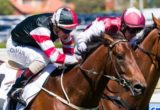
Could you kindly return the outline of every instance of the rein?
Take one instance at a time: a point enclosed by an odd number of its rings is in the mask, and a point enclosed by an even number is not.
[[[43,87],[41,87],[41,89],[50,95],[54,97],[63,103],[67,105],[76,110],[98,110],[98,106],[93,108],[86,108],[77,106],[71,103],[69,98],[64,88],[63,83],[63,75],[66,68],[67,67],[64,67],[61,75],[61,84],[62,90],[66,98],[66,99],[63,98],[56,94],[51,91],[48,90]]]
[[[76,110],[98,110],[98,106],[94,108],[87,108],[79,107],[69,102],[63,98],[52,92],[48,90],[43,87],[42,88],[43,92],[44,91],[50,95],[54,97],[63,103],[67,105]]]
[[[139,49],[144,53],[149,56],[153,56],[156,57],[157,60],[160,61],[160,56],[157,55],[151,52],[144,49],[138,45],[137,44],[138,49]]]
[[[141,51],[149,56],[154,56],[159,62],[160,60],[160,56],[153,53],[144,49],[138,45],[137,44],[137,48],[141,50]],[[158,30],[158,36],[159,34],[158,39],[160,36],[160,32]],[[160,40],[160,39],[159,38],[159,40]]]

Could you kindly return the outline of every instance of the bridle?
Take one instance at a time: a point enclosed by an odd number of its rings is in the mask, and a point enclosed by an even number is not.
[[[122,77],[120,73],[119,73],[115,64],[115,63],[112,62],[114,68],[116,73],[116,76],[104,75],[106,77],[117,82],[122,86],[130,90],[130,91],[133,97],[134,96],[135,96],[136,93],[135,92],[132,85],[129,81]],[[124,39],[120,39],[110,44],[109,47],[110,49],[109,54],[111,61],[113,61],[113,57],[112,59],[113,54],[112,50],[116,45],[117,44],[121,42],[128,42],[128,40]]]

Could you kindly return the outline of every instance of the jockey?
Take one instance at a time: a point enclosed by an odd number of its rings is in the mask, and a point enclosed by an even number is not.
[[[72,10],[68,8],[60,8],[54,13],[49,13],[34,15],[27,18],[17,25],[11,32],[11,37],[8,39],[7,44],[7,51],[9,59],[16,62],[20,64],[26,68],[23,74],[16,81],[12,88],[8,93],[8,96],[12,99],[16,100],[25,105],[25,101],[18,96],[16,96],[22,89],[27,79],[41,71],[47,64],[51,62],[54,64],[54,63],[58,63],[62,65],[65,64],[75,64],[79,61],[75,58],[74,53],[74,44],[73,40],[71,36],[69,36],[70,32],[78,25],[78,21],[76,13]],[[59,38],[62,44],[63,50],[63,54],[58,51],[53,43],[57,38]]]
[[[82,59],[81,58],[82,53],[86,53],[87,51],[87,42],[90,41],[97,36],[101,36],[102,33],[113,34],[117,32],[117,31],[121,31],[123,33],[125,38],[130,41],[136,34],[137,33],[141,31],[145,26],[145,20],[144,16],[139,10],[134,7],[131,7],[124,11],[121,17],[98,17],[87,27],[85,31],[80,33],[80,34],[77,38],[77,44],[75,48],[75,52],[78,59]]]

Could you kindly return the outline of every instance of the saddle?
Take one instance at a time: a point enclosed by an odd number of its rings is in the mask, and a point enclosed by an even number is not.
[[[65,68],[59,68],[56,66],[52,64],[48,64],[41,72],[34,77],[33,78],[31,81],[27,82],[27,86],[26,84],[23,90],[23,93],[21,95],[24,100],[25,100],[27,105],[25,106],[21,105],[23,104],[17,103],[17,107],[19,108],[20,107],[21,109],[25,109],[32,100],[40,91],[43,87],[43,85],[46,81],[48,79],[49,75],[54,76],[60,75],[64,69]],[[9,63],[9,67],[10,66],[14,68],[17,69],[18,66],[18,69],[21,65],[18,64],[14,62],[10,61]],[[66,72],[70,70],[73,66],[74,66],[76,65],[72,65],[68,67],[66,67],[64,72]],[[22,68],[19,68],[23,70],[23,66]],[[9,101],[8,99],[8,103],[9,105]]]

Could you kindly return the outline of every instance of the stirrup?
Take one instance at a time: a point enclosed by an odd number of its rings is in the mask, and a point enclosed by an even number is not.
[[[24,101],[24,100],[21,96],[23,92],[23,88],[17,88],[17,89],[13,91],[9,97],[14,100],[23,105],[24,106],[28,105],[26,103],[26,101]]]

